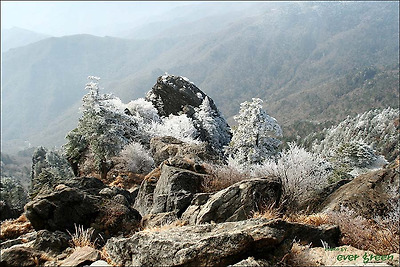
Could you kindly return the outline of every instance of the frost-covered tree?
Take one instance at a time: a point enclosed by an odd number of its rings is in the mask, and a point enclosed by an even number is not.
[[[198,128],[204,130],[206,134],[206,138],[210,144],[212,148],[216,151],[222,152],[224,147],[229,144],[231,138],[230,129],[228,125],[222,117],[219,112],[211,108],[210,101],[207,95],[199,107],[195,109],[196,111],[194,115],[199,127]]]
[[[79,165],[82,161],[83,155],[88,154],[93,155],[93,159],[95,168],[100,174],[102,178],[106,178],[107,172],[113,167],[112,157],[116,156],[124,146],[137,137],[138,122],[135,118],[125,113],[125,108],[119,99],[111,94],[100,94],[98,84],[99,78],[92,76],[88,76],[90,82],[85,86],[89,92],[83,97],[82,112],[82,116],[79,120],[78,127],[66,135],[68,143],[64,146],[67,158],[77,172]]]
[[[24,209],[24,205],[28,202],[28,196],[22,185],[14,178],[10,177],[3,177],[2,175],[0,182],[0,212],[1,210],[0,220],[18,217],[22,213]]]
[[[278,148],[281,143],[276,137],[282,136],[282,130],[275,118],[269,116],[262,106],[263,101],[258,98],[253,98],[251,102],[245,102],[241,104],[239,114],[233,118],[237,123],[237,127],[233,129],[233,136],[227,150],[227,155],[232,157],[240,164],[254,164],[263,162],[266,159],[276,154]]]
[[[357,142],[365,144],[372,148],[378,154],[382,154],[390,161],[395,159],[399,151],[398,133],[399,127],[399,110],[390,107],[382,110],[378,109],[371,110],[353,117],[348,117],[343,121],[337,125],[323,131],[322,134],[322,141],[315,141],[312,147],[313,151],[320,153],[324,156],[328,157],[332,157],[336,149],[346,143]],[[313,139],[313,134],[306,138]]]
[[[40,191],[48,190],[48,189],[52,190],[55,185],[61,182],[69,179],[74,177],[72,170],[66,159],[61,152],[56,150],[50,151],[43,147],[38,147],[34,152],[32,156],[32,170],[31,185],[31,189],[30,193],[31,197],[35,197]]]

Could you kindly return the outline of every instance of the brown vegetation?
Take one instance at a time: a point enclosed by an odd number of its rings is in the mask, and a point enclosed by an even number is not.
[[[31,224],[28,220],[24,214],[18,218],[14,220],[8,220],[4,221],[1,225],[0,238],[0,240],[11,239],[17,238],[18,237],[33,230]]]
[[[214,165],[204,164],[205,171],[209,174],[204,178],[202,186],[203,186],[203,192],[211,193],[212,192],[216,192],[226,188],[236,183],[250,178],[248,174],[241,173],[233,167],[227,166]]]

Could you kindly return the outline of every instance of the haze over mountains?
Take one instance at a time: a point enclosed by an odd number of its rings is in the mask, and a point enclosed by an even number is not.
[[[3,43],[2,66],[2,140],[4,150],[20,149],[28,141],[33,145],[58,146],[64,143],[65,134],[76,126],[80,101],[85,92],[86,77],[90,75],[100,76],[104,92],[112,92],[126,102],[143,96],[164,72],[188,77],[191,81],[213,98],[225,117],[229,118],[236,114],[242,102],[258,96],[266,101],[266,110],[292,133],[294,125],[300,121],[335,122],[346,117],[377,107],[398,107],[399,87],[399,3],[395,2],[289,3],[209,3],[201,6],[191,5],[180,7],[140,27],[120,29],[113,37],[99,37],[85,34],[48,38],[6,51]]]

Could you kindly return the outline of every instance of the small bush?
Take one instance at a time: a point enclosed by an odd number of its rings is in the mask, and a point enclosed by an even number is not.
[[[293,208],[297,204],[305,201],[310,198],[319,190],[327,186],[328,184],[328,180],[331,170],[330,164],[317,154],[311,153],[291,142],[288,149],[283,151],[277,159],[270,159],[259,165],[252,166],[252,176],[272,176],[279,177],[281,180],[283,188],[283,199],[287,201],[288,207],[290,204]]]

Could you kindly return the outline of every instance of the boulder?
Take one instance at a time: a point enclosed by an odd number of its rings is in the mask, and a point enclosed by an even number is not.
[[[99,251],[91,247],[87,246],[83,247],[76,247],[73,253],[67,257],[67,258],[60,262],[61,267],[62,266],[82,266],[90,264],[100,259],[101,255]]]
[[[105,250],[111,260],[117,265],[148,266],[152,265],[175,266],[216,266],[233,264],[252,256],[258,257],[262,256],[273,263],[289,250],[293,239],[300,240],[306,243],[312,242],[315,246],[321,246],[321,239],[333,247],[337,244],[340,233],[338,227],[331,226],[317,227],[277,220],[270,220],[259,218],[236,222],[232,222],[167,228],[163,231],[146,231],[138,232],[128,238],[110,238],[105,245]],[[278,253],[279,257],[275,258]]]
[[[206,142],[215,149],[216,153],[222,153],[222,148],[228,144],[232,136],[229,126],[217,108],[213,100],[209,97],[186,78],[167,74],[158,78],[156,83],[146,96],[146,100],[152,102],[161,117],[167,117],[172,114],[177,115],[186,114],[193,122],[194,127],[198,130],[199,135],[198,137],[201,141]],[[211,135],[204,123],[205,116],[213,125],[218,132]],[[204,113],[199,116],[200,109]]]
[[[388,192],[399,187],[399,171],[395,168],[389,168],[363,174],[355,178],[350,182],[342,186],[329,196],[320,206],[318,211],[323,212],[336,211],[340,211],[341,207],[344,206],[354,210],[358,216],[359,215],[369,219],[375,216],[385,216],[391,208],[387,202],[394,197]]]
[[[81,225],[88,228],[95,217],[99,214],[99,201],[96,197],[78,189],[65,186],[65,188],[47,195],[40,195],[36,197],[36,199],[28,203],[25,207],[25,213],[35,230],[46,229],[53,231],[58,230],[65,231],[66,229],[72,231],[74,228],[74,224]]]
[[[41,230],[37,232],[35,240],[33,242],[32,247],[40,251],[43,251],[49,254],[54,255],[60,254],[62,251],[69,247],[69,243],[71,240],[71,236],[63,232],[59,231],[51,232],[47,230]]]
[[[182,220],[187,220],[191,224],[198,224],[210,222],[220,223],[223,222],[245,220],[252,216],[254,212],[260,211],[262,207],[265,207],[272,204],[278,204],[282,191],[282,186],[279,180],[273,177],[268,177],[266,178],[259,178],[242,181],[231,186],[212,195],[198,195],[187,209],[182,216]]]
[[[272,265],[268,262],[264,260],[257,260],[253,258],[255,257],[250,257],[237,263],[233,265],[229,265],[229,267],[253,267],[266,266],[270,266]]]
[[[143,216],[149,214],[153,214],[167,212],[174,212],[179,216],[183,213],[190,204],[194,194],[200,192],[203,176],[202,174],[196,173],[188,170],[176,168],[165,164],[162,164],[160,168],[160,172],[159,176],[149,176],[143,181],[139,189],[138,195],[135,202],[134,207]]]
[[[173,167],[164,164],[161,169],[161,175],[156,185],[154,192],[152,213],[170,212],[171,211],[176,212],[179,217],[182,214],[190,204],[194,194],[201,191],[203,176],[197,173]]]

